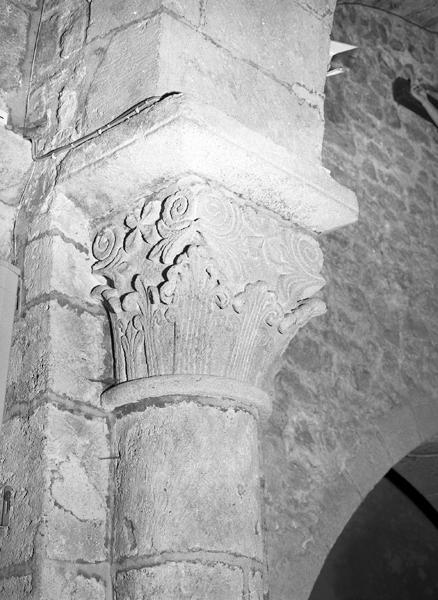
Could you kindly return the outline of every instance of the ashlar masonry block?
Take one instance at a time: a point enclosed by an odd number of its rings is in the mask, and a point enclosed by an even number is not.
[[[328,55],[328,35],[321,35],[331,25],[331,11],[322,17],[307,9],[292,0],[275,0],[268,2],[255,2],[251,0],[209,0],[206,4],[204,19],[201,31],[213,39],[220,45],[242,60],[250,62],[280,81],[290,86],[299,83],[315,95],[323,93]]]
[[[117,597],[121,600],[128,600],[132,598],[154,598],[154,600],[186,599],[197,600],[243,600],[243,578],[240,569],[227,566],[223,564],[217,564],[210,566],[187,563],[170,563],[168,564],[118,574],[116,583]]]
[[[137,9],[137,3],[132,0],[123,4],[128,20],[138,10],[139,18],[103,37],[97,34],[70,58],[54,61],[36,52],[35,85],[30,96],[29,120],[37,127],[38,153],[42,153],[104,125],[141,100],[174,92],[185,93],[224,112],[252,129],[307,158],[319,158],[323,131],[323,89],[328,58],[328,31],[325,21],[294,3],[283,3],[281,16],[282,35],[272,36],[280,21],[275,10],[266,10],[259,1],[257,11],[247,3],[214,2],[200,21],[206,20],[202,27],[194,26],[191,20],[181,16],[171,3],[142,17],[147,8]],[[91,30],[99,25],[104,27],[112,9],[99,5]],[[53,29],[44,34],[50,38],[59,34]],[[182,12],[190,11],[190,2]]]
[[[89,291],[94,282],[90,275],[92,260],[87,252],[68,241],[67,242],[59,235],[55,233],[54,235],[45,235],[30,242],[26,247],[24,265],[24,283],[27,303],[41,296],[56,292],[68,296],[81,302],[89,302]]]
[[[259,466],[257,462],[257,424],[253,416],[247,412],[231,408],[227,410],[197,405],[195,397],[191,401],[164,407],[152,406],[140,413],[134,412],[118,420],[116,430],[120,460],[116,473],[115,528],[115,551],[117,557],[142,556],[163,552],[189,552],[193,551],[228,552],[262,560],[261,517],[259,499]]]
[[[18,321],[11,350],[6,409],[8,415],[29,409],[33,402],[44,402],[52,393],[58,398],[63,398],[95,406],[99,405],[103,385],[102,381],[109,373],[105,372],[106,351],[109,350],[104,342],[104,317],[88,313],[66,303],[62,306],[56,299],[35,305],[28,309],[24,318]]]

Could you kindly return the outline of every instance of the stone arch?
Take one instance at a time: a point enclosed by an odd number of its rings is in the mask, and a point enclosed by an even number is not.
[[[438,483],[424,480],[424,471],[426,465],[422,464],[423,478],[409,471],[409,460],[418,459],[422,454],[411,455],[411,452],[434,447],[434,455],[427,455],[435,461],[436,435],[431,438],[427,438],[428,427],[419,431],[414,422],[411,427],[405,422],[405,428],[400,432],[404,416],[397,410],[385,419],[384,427],[388,437],[382,438],[376,443],[376,439],[363,441],[369,445],[366,449],[370,456],[359,455],[352,460],[348,469],[348,475],[341,474],[327,494],[338,498],[338,503],[329,505],[324,518],[329,525],[325,530],[321,528],[317,545],[320,545],[322,562],[319,570],[315,562],[314,583],[302,598],[314,597],[313,592],[318,581],[320,586],[315,597],[319,598],[322,592],[329,593],[325,586],[338,585],[337,580],[342,581],[345,574],[351,552],[352,567],[358,568],[357,562],[365,559],[358,554],[359,540],[364,543],[363,548],[368,553],[370,540],[376,543],[376,555],[382,559],[386,557],[382,567],[370,555],[370,574],[374,573],[377,578],[382,578],[390,564],[387,552],[392,549],[395,541],[391,536],[391,526],[386,530],[383,521],[380,539],[373,527],[368,535],[364,529],[360,530],[359,523],[367,522],[373,524],[382,519],[376,512],[376,499],[383,501],[382,510],[386,510],[386,516],[391,517],[389,498],[396,502],[398,494],[405,504],[404,510],[410,505],[411,517],[417,512],[420,519],[417,523],[428,542],[417,551],[421,566],[420,573],[416,572],[410,561],[405,565],[411,569],[406,576],[405,584],[417,586],[420,580],[433,586],[434,576],[424,574],[428,571],[427,562],[427,543],[433,543],[435,528],[426,529],[429,522],[437,524],[436,502],[432,496],[428,496],[428,491],[437,489]],[[400,561],[400,555],[395,542],[394,559]],[[408,541],[410,537],[406,538],[406,530],[396,533]],[[412,540],[407,551],[412,553],[415,547]],[[350,493],[346,492],[345,480],[350,482]],[[335,562],[343,555],[344,563]],[[395,574],[388,571],[389,581]],[[362,584],[373,586],[365,579]],[[336,569],[333,564],[345,565]],[[331,584],[327,577],[335,577]],[[396,585],[393,579],[388,585]],[[432,479],[435,468],[429,475]],[[396,503],[397,509],[404,506]],[[386,552],[382,553],[382,543]],[[427,467],[430,467],[430,461],[426,458],[428,462]],[[359,490],[359,498],[355,492]],[[357,581],[354,585],[361,586]],[[327,564],[328,569],[323,571]],[[357,591],[362,591],[358,586]],[[346,550],[348,543],[348,555]],[[415,578],[419,578],[415,584]],[[389,534],[389,538],[384,537]]]
[[[273,599],[291,597],[301,600],[308,599],[324,563],[337,539],[352,516],[369,493],[388,471],[413,450],[427,441],[438,432],[438,406],[434,397],[428,397],[415,406],[401,405],[373,420],[365,433],[359,434],[354,453],[345,453],[345,464],[332,473],[332,478],[327,480],[321,485],[322,479],[314,478],[310,485],[313,489],[308,494],[312,497],[314,521],[306,527],[305,520],[295,517],[296,525],[285,532],[282,527],[287,519],[293,519],[293,509],[283,515],[284,505],[273,507],[270,503],[270,495],[281,503],[283,495],[278,486],[285,487],[285,496],[289,495],[294,484],[289,481],[290,473],[282,478],[280,474],[295,469],[293,476],[303,495],[305,487],[296,474],[303,473],[304,459],[300,462],[298,452],[292,465],[278,433],[281,408],[277,405],[274,409],[274,417],[265,428],[264,443],[265,460],[269,463],[269,469],[265,469],[268,491],[267,510],[268,546],[271,592]],[[308,510],[311,502],[299,501],[296,505],[298,512]],[[274,457],[278,462],[277,468],[272,465]],[[312,456],[317,461],[317,450]],[[308,398],[301,397],[300,402]]]

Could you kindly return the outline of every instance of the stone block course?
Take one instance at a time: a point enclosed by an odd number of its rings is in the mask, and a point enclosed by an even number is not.
[[[93,0],[90,10],[90,23],[88,33],[88,39],[91,40],[97,37],[102,37],[115,30],[123,29],[132,23],[138,24],[151,18],[151,15],[161,11],[169,11],[178,17],[188,22],[195,27],[199,26],[201,14],[201,4],[200,0],[185,0],[182,2],[179,0],[130,0],[125,2],[121,5],[117,0]]]
[[[172,89],[189,93],[225,112],[247,126],[257,131],[306,158],[316,157],[320,151],[323,128],[322,113],[322,97],[312,94],[299,86],[292,89],[277,82],[255,66],[234,58],[230,53],[204,38],[185,25],[164,15],[160,52],[160,79],[158,85],[161,94]],[[176,45],[174,39],[180,39],[180,44]]]
[[[220,564],[209,566],[202,564],[180,563],[169,563],[167,564],[118,574],[116,586],[117,596],[121,600],[127,600],[131,598],[148,597],[157,600],[181,600],[187,598],[193,600],[243,600],[243,578],[241,569]]]
[[[29,24],[29,16],[27,12],[9,0],[1,0],[0,5],[0,88],[4,90],[10,90],[13,88],[18,88],[22,82],[22,72],[21,67],[26,53],[27,35]]]
[[[44,490],[47,490],[47,475],[45,471],[43,434],[46,421],[46,412],[43,408],[26,420],[14,419],[3,425],[0,441],[0,481],[2,486],[7,485],[12,489],[12,495],[9,526],[6,530],[2,530],[0,537],[0,568],[9,568],[22,565],[29,562],[35,554],[38,537],[42,521],[42,513],[44,502]],[[26,578],[13,578],[7,583],[3,583],[5,595],[8,589],[12,596],[21,588],[23,592],[29,586]],[[8,596],[4,595],[3,600],[7,600]]]
[[[1,441],[1,455],[3,459],[0,469],[0,482],[12,488],[10,524],[7,530],[3,530],[0,539],[0,567],[22,566],[36,556],[39,561],[45,556],[66,560],[96,562],[105,560],[107,553],[106,543],[108,478],[108,462],[103,459],[109,455],[107,437],[106,420],[102,419],[91,420],[51,407],[40,407],[27,420],[14,418],[4,425]]]
[[[0,580],[0,600],[30,600],[32,596],[32,577],[29,575],[19,577],[12,577]]]
[[[396,20],[358,7],[338,8],[332,38],[355,44],[361,31],[369,32],[359,49],[344,59],[347,72],[343,78],[329,78],[326,88],[326,120],[323,162],[338,181],[357,192],[360,209],[359,222],[350,231],[334,232],[322,239],[328,283],[325,296],[329,314],[300,333],[287,351],[277,382],[275,410],[262,441],[265,454],[267,544],[269,549],[270,595],[275,600],[291,597],[307,600],[331,539],[342,530],[356,504],[397,461],[437,430],[435,347],[437,308],[431,301],[431,282],[436,280],[436,172],[436,129],[390,99],[392,82],[410,67],[420,81],[435,87],[437,82],[427,67],[434,61],[427,53],[436,46],[435,38]],[[397,39],[404,45],[414,37],[422,60],[406,51],[395,54],[390,42]],[[334,488],[342,472],[345,488]],[[344,496],[349,496],[352,502],[344,504]],[[324,510],[325,524],[318,520]]]
[[[12,254],[12,236],[15,218],[16,216],[16,211],[15,207],[2,204],[0,204],[0,257],[2,260],[9,261]]]
[[[81,303],[90,304],[90,292],[96,284],[96,280],[92,277],[91,268],[93,261],[83,249],[64,239],[59,234],[55,233],[51,235],[44,235],[32,241],[26,246],[23,272],[25,293],[25,301],[28,303],[53,292],[70,297],[74,301]]]
[[[0,202],[9,205],[16,206],[29,178],[31,166],[31,150],[29,141],[24,139],[19,135],[1,125],[0,126]]]
[[[107,586],[104,579],[99,573],[99,566],[87,565],[83,563],[71,563],[64,561],[52,561],[46,560],[42,570],[41,575],[39,580],[41,597],[37,600],[107,600]]]
[[[24,318],[18,321],[11,350],[6,413],[11,414],[21,410],[29,410],[35,402],[42,402],[49,399],[51,392],[60,402],[64,398],[86,405],[99,406],[105,378],[112,373],[106,371],[105,363],[107,350],[104,341],[104,318],[92,315],[84,311],[78,311],[75,306],[61,305],[54,299],[37,305],[28,309]]]
[[[251,414],[233,409],[223,410],[190,402],[181,404],[147,408],[141,413],[135,412],[120,419],[116,426],[117,447],[121,457],[117,467],[115,484],[116,488],[114,536],[116,557],[145,556],[163,552],[186,552],[191,551],[224,552],[262,559],[260,508],[258,501],[259,469],[257,462],[257,445],[256,422]]]
[[[236,118],[244,124],[308,158],[319,157],[323,130],[322,107],[323,103],[322,88],[325,66],[319,73],[314,81],[303,77],[315,69],[305,70],[303,61],[301,71],[284,82],[267,74],[252,61],[240,58],[190,25],[176,17],[173,12],[157,12],[148,20],[132,24],[104,38],[97,37],[70,59],[59,62],[51,60],[58,51],[55,44],[46,57],[37,55],[35,80],[30,100],[29,121],[37,129],[36,136],[39,140],[39,153],[67,142],[106,123],[141,99],[176,91],[188,93]],[[320,22],[297,6],[304,19],[315,23],[314,37],[319,39]],[[294,63],[308,51],[301,47],[294,59]],[[52,30],[48,29],[47,36],[53,35],[53,24]],[[327,48],[321,48],[319,53],[325,53]]]
[[[77,249],[85,254],[89,253],[90,247],[90,243],[89,220],[87,214],[70,199],[57,189],[45,199],[43,210],[33,218],[29,225],[28,236],[29,241],[39,238],[45,235],[59,235],[65,242],[73,244]]]
[[[47,555],[51,558],[74,561],[95,562],[104,561],[107,556],[106,542],[108,479],[109,460],[105,460],[109,455],[108,434],[106,420],[95,418],[93,420],[49,407],[46,431],[46,443],[47,465],[50,477],[47,503],[46,507],[47,515],[45,529],[46,542],[45,547]]]
[[[328,56],[328,38],[321,34],[324,25],[318,17],[295,2],[286,2],[279,0],[267,3],[263,2],[256,3],[245,0],[238,2],[231,0],[208,0],[204,16],[204,24],[200,29],[223,47],[239,58],[250,62],[276,78],[291,85],[298,82],[316,94],[323,92]]]

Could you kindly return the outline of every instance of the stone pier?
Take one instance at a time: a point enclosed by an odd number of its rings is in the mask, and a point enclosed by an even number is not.
[[[273,380],[282,353],[300,328],[324,311],[320,234],[356,221],[357,207],[355,196],[333,180],[321,164],[323,94],[333,2],[136,1],[94,0],[90,2],[45,2],[40,22],[28,105],[28,127],[34,140],[35,166],[15,225],[16,261],[23,273],[22,304],[13,345],[3,442],[2,480],[13,489],[11,524],[0,544],[0,577],[7,600],[180,600],[243,600],[263,598],[269,587],[264,545],[263,468],[258,435],[259,423],[270,414]]]

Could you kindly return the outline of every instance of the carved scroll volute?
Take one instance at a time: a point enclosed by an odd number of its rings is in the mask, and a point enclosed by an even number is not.
[[[290,224],[240,202],[228,193],[197,178],[182,181],[156,196],[145,201],[117,225],[105,229],[96,236],[92,251],[97,260],[92,270],[103,282],[93,290],[103,298],[110,317],[114,346],[116,378],[119,382],[151,376],[188,373],[216,375],[263,385],[270,367],[298,330],[311,318],[325,312],[325,304],[319,298],[311,298],[325,283],[321,276],[322,254],[314,237]]]

